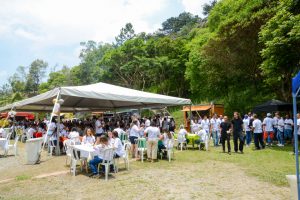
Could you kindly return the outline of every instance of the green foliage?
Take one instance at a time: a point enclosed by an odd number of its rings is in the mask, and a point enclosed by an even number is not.
[[[286,0],[281,3],[278,7],[278,11],[274,17],[269,20],[263,28],[260,33],[260,42],[265,46],[261,51],[261,53],[263,60],[261,64],[261,69],[265,77],[265,83],[272,88],[272,91],[278,95],[282,96],[286,100],[291,100],[291,88],[290,83],[292,78],[294,74],[298,72],[300,68],[300,18],[299,9],[297,14],[291,13],[294,9],[294,5],[292,0]]]

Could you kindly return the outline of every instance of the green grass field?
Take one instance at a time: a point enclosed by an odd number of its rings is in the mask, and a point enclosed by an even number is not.
[[[236,164],[246,171],[247,174],[259,177],[261,180],[269,182],[277,185],[284,186],[288,185],[285,175],[290,174],[295,174],[295,156],[291,155],[292,149],[291,145],[283,147],[284,148],[275,146],[258,151],[254,150],[254,143],[248,148],[245,147],[244,155],[232,153],[232,155],[225,154],[221,153],[221,147],[216,148],[211,146],[209,152],[200,152],[201,156],[195,156],[195,151],[189,151],[182,155],[179,154],[179,156],[185,156],[185,158],[179,160],[184,160],[188,159],[189,162],[200,162],[206,160],[212,160],[226,162],[230,162]],[[179,110],[171,113],[175,120],[178,128],[179,125],[183,123],[183,113]],[[230,147],[233,149],[233,142]]]

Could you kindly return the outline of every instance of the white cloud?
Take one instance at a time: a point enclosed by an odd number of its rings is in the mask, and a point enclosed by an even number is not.
[[[193,14],[201,16],[202,14],[203,6],[205,3],[209,3],[211,1],[207,0],[181,0],[182,5],[183,4],[185,11],[189,12]]]
[[[165,8],[167,0],[112,0],[108,1],[92,0],[45,0],[41,1],[31,0],[2,0],[0,7],[0,35],[10,37],[17,36],[31,41],[40,48],[41,47],[51,45],[65,45],[77,43],[88,40],[105,41],[111,41],[119,32],[120,28],[124,26],[127,22],[131,22],[138,33],[142,31],[149,32],[154,31],[157,27],[147,23],[146,18]],[[7,30],[11,30],[11,35],[7,34]]]

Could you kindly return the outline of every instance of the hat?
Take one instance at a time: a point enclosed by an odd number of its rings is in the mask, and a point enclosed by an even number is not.
[[[271,113],[267,113],[267,117],[271,117],[272,116]]]

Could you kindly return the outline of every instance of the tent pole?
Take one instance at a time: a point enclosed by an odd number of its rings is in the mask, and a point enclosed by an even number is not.
[[[295,94],[293,94],[293,109],[294,127],[294,147],[295,151],[296,169],[297,187],[298,200],[300,200],[300,186],[299,181],[300,183],[299,176],[299,165],[298,148],[298,135],[297,118],[297,102],[296,104],[297,93]]]
[[[60,153],[59,138],[60,134],[60,110],[59,108],[57,119],[57,138],[56,151],[56,155],[58,155],[59,157]],[[60,98],[60,90],[61,90],[59,87],[59,94],[58,92],[57,102]]]
[[[48,142],[49,138],[48,139],[48,134],[49,130],[47,126],[46,137],[45,135],[46,139],[47,137],[47,139],[43,141],[43,145],[41,151],[43,150],[46,142]],[[51,123],[54,116],[54,105],[51,113],[51,114],[49,123],[46,125],[49,126],[50,122]],[[56,98],[56,103],[59,99],[61,90],[60,87],[57,95]]]

